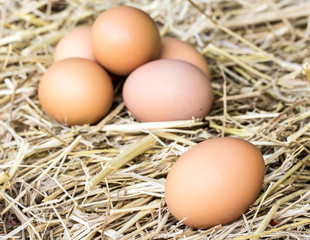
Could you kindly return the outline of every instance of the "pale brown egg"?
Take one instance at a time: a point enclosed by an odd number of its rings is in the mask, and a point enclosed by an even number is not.
[[[173,165],[167,177],[165,187],[165,196],[167,205],[173,216],[187,225],[194,228],[207,228],[222,224],[227,224],[239,218],[249,207],[256,199],[261,189],[264,178],[265,170],[264,160],[260,151],[253,145],[249,142],[241,139],[229,137],[225,137],[206,140],[192,147],[181,156]]]
[[[79,27],[66,34],[57,44],[55,49],[54,56],[54,62],[59,61],[68,58],[72,58],[76,57],[89,59],[90,60],[95,61],[95,57],[92,50],[91,41],[91,27],[85,26],[81,27]]]
[[[190,44],[173,37],[163,37],[162,40],[162,46],[161,55],[160,53],[159,59],[177,59],[181,60],[186,61],[196,66],[202,70],[208,77],[210,80],[210,72],[208,64],[205,58],[191,45]]]
[[[87,59],[77,58],[70,58],[56,62],[49,67],[43,75],[39,83],[38,92],[39,100],[43,109],[50,117],[59,122],[66,125],[74,125],[93,124],[100,120],[110,109],[113,99],[113,86],[109,75],[95,62]]]
[[[133,7],[125,6],[118,6],[105,11],[97,18],[92,27],[91,34],[92,47],[97,61],[105,68],[112,73],[118,75],[127,75],[142,64],[155,59],[159,56],[161,47],[161,41],[159,31],[154,21],[148,14],[141,10]]]
[[[131,113],[140,121],[145,122],[184,120],[189,120],[193,118],[204,118],[208,113],[212,105],[213,95],[211,85],[209,80],[203,72],[195,66],[187,62],[173,59],[162,59],[150,62],[143,65],[131,73],[125,81],[123,88],[123,96],[125,104]]]

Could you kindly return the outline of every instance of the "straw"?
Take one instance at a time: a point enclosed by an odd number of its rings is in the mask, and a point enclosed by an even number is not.
[[[76,240],[123,239],[296,239],[310,240],[310,197],[309,193],[310,175],[310,50],[309,46],[310,26],[309,16],[310,2],[289,0],[223,1],[174,0],[142,1],[124,0],[88,1],[12,0],[0,2],[0,12],[0,239],[72,239]],[[186,41],[198,50],[209,63],[214,100],[211,111],[205,118],[159,122],[138,122],[128,110],[122,98],[122,80],[116,84],[114,102],[108,114],[96,124],[68,127],[54,121],[42,110],[37,94],[38,84],[43,74],[52,63],[56,44],[62,36],[78,26],[90,26],[100,13],[117,5],[128,5],[142,9],[154,19],[162,36],[167,35]],[[241,217],[230,223],[205,229],[191,229],[171,215],[165,201],[165,180],[175,160],[191,147],[204,140],[222,136],[238,137],[249,141],[259,148],[265,160],[266,172],[263,186],[255,201]]]

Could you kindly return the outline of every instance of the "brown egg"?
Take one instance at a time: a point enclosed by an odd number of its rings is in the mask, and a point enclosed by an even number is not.
[[[69,58],[52,64],[43,75],[39,84],[38,91],[39,99],[42,107],[49,116],[55,120],[66,125],[74,125],[93,124],[100,120],[110,109],[113,99],[113,86],[109,75],[96,63],[90,60],[79,58]]]
[[[249,142],[241,139],[226,137],[206,140],[194,146],[184,153],[173,165],[167,177],[165,187],[165,194],[167,206],[171,212],[178,220],[191,227],[196,228],[208,228],[220,224],[226,224],[235,220],[245,213],[249,207],[255,200],[261,188],[264,179],[265,169],[264,160],[259,150]]]
[[[125,82],[123,89],[123,96],[125,104],[131,113],[139,120],[143,122],[158,121],[188,120],[193,118],[201,118],[205,117],[211,108],[213,96],[211,85],[209,80],[204,73],[192,64],[180,60],[168,59],[162,59],[147,63],[137,69],[129,75]]]
[[[162,40],[162,48],[161,53],[159,57],[161,59],[177,59],[181,60],[186,61],[196,66],[204,72],[208,77],[210,80],[210,72],[206,59],[192,46],[191,45],[176,38],[170,37],[163,37]]]
[[[161,43],[159,31],[155,23],[150,16],[143,11],[133,7],[125,6],[120,6],[118,7],[112,8],[104,12],[97,18],[92,27],[91,34],[92,45],[94,52],[96,58],[101,65],[109,71],[118,75],[127,75],[141,65],[149,61],[156,59],[159,55],[161,47]]]
[[[91,32],[91,27],[83,26],[84,27],[79,27],[73,30],[67,34],[60,40],[56,46],[54,56],[54,62],[59,61],[68,58],[73,58],[75,57],[84,58],[95,61],[95,57],[92,50],[91,44],[91,40],[90,36]]]

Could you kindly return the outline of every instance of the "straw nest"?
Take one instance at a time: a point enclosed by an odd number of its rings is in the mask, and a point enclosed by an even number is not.
[[[278,0],[229,1],[221,0],[200,1],[178,0],[141,1],[127,0],[110,1],[54,0],[15,0],[7,1],[1,0],[0,41],[0,165],[0,239],[237,239],[310,239],[310,169],[309,165],[310,141],[310,90],[305,71],[310,54],[310,1]],[[212,83],[215,99],[211,113],[205,119],[185,121],[153,123],[140,123],[134,120],[123,104],[121,96],[121,83],[115,89],[115,99],[112,110],[101,122],[93,126],[76,126],[69,128],[53,121],[41,110],[37,95],[37,86],[42,74],[52,62],[55,43],[66,33],[78,25],[91,25],[96,17],[104,10],[123,3],[143,9],[155,19],[162,34],[168,34],[193,44],[208,60],[212,73]],[[199,230],[194,230],[177,221],[166,207],[164,195],[164,184],[167,173],[177,158],[190,147],[203,140],[221,136],[232,136],[249,140],[259,148],[264,156],[267,170],[262,191],[253,205],[241,218],[228,225]]]

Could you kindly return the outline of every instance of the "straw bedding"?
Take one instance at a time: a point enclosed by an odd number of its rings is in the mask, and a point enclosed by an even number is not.
[[[141,1],[127,0],[111,1],[83,0],[21,0],[5,1],[1,0],[0,41],[0,171],[0,239],[7,239],[310,239],[310,169],[309,165],[310,141],[310,90],[305,71],[310,60],[310,1],[278,0],[229,1],[219,0],[200,1],[178,0]],[[55,44],[64,34],[78,25],[91,25],[96,17],[107,8],[122,4],[130,5],[143,9],[155,19],[161,33],[177,37],[194,45],[208,60],[212,74],[212,83],[215,99],[212,110],[206,119],[156,123],[140,123],[134,120],[122,102],[121,93],[122,82],[115,89],[115,101],[109,114],[97,125],[66,127],[53,121],[41,110],[37,95],[37,86],[42,74],[52,62]],[[205,139],[222,136],[239,137],[250,141],[260,149],[264,156],[267,170],[262,191],[253,205],[241,218],[228,225],[199,230],[190,229],[175,219],[166,207],[164,196],[164,186],[165,178],[174,161],[191,146]]]

